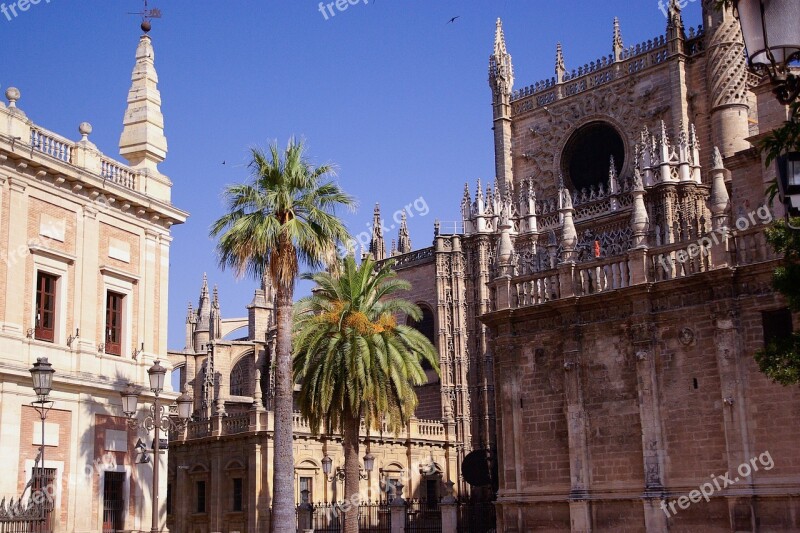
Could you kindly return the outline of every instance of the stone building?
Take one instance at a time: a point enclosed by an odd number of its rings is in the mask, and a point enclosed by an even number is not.
[[[410,495],[426,495],[428,471],[454,482],[459,495],[487,493],[469,485],[464,459],[487,457],[496,499],[497,531],[791,531],[799,529],[797,498],[800,480],[795,443],[800,436],[793,414],[800,408],[799,389],[776,386],[758,372],[752,356],[768,339],[791,332],[794,318],[770,285],[777,262],[764,238],[765,225],[784,214],[781,206],[765,206],[764,189],[774,176],[753,143],[787,118],[787,111],[774,98],[767,83],[747,73],[739,27],[730,10],[714,11],[713,0],[703,0],[703,25],[686,29],[678,1],[670,1],[665,34],[634,46],[625,45],[619,21],[614,21],[610,48],[597,60],[569,71],[563,48],[557,44],[554,76],[515,91],[513,65],[499,20],[488,68],[494,115],[496,181],[464,190],[461,202],[463,220],[452,234],[436,226],[432,247],[414,250],[405,223],[389,249],[399,275],[414,285],[408,297],[426,311],[419,328],[429,334],[440,354],[441,377],[421,388],[420,418],[399,441],[373,434],[369,441],[380,466],[368,482],[376,492],[385,489],[395,473],[411,474]],[[224,321],[204,284],[199,310],[188,309],[186,349],[171,354],[172,363],[184,367],[183,381],[194,393],[201,418],[171,442],[170,483],[176,496],[173,521],[185,516],[194,532],[267,526],[269,505],[271,309],[270,288],[265,284],[256,293],[247,319]],[[314,498],[336,499],[337,481],[322,477],[319,460],[328,452],[340,465],[338,438],[312,438],[297,418],[296,489],[309,488]],[[378,209],[369,252],[379,261],[388,258]],[[243,340],[227,340],[235,328],[248,326]]]
[[[715,11],[711,0],[703,1],[703,26],[685,29],[679,1],[670,2],[665,34],[635,46],[625,46],[618,21],[614,21],[611,48],[597,60],[570,71],[561,45],[556,46],[555,76],[515,91],[513,65],[499,20],[488,70],[494,110],[496,182],[462,193],[463,230],[449,235],[436,230],[433,247],[398,256],[398,272],[424,292],[414,297],[431,303],[442,368],[441,397],[443,420],[456,426],[457,458],[484,449],[497,464],[497,531],[792,531],[800,528],[797,498],[800,481],[797,449],[800,391],[775,385],[759,373],[752,355],[772,337],[791,333],[793,319],[784,299],[771,288],[771,274],[778,262],[763,238],[765,225],[783,214],[782,207],[765,205],[764,190],[774,175],[752,143],[788,117],[765,83],[747,74],[739,25],[730,10]]]
[[[168,525],[172,531],[203,533],[219,531],[270,531],[270,519],[274,424],[272,405],[275,330],[274,303],[275,295],[267,277],[255,292],[246,317],[222,319],[217,288],[211,292],[204,276],[197,309],[189,305],[186,323],[186,344],[183,350],[169,352],[171,364],[180,370],[181,385],[195,398],[195,418],[182,432],[170,434],[170,457],[168,473]],[[456,433],[453,424],[443,421],[439,406],[435,372],[430,371],[431,383],[419,388],[420,406],[406,430],[399,435],[386,431],[362,432],[362,453],[370,452],[375,458],[374,470],[362,473],[364,494],[372,501],[386,501],[397,485],[402,483],[404,497],[437,500],[445,494],[447,480],[457,477]],[[310,502],[342,501],[344,488],[343,465],[344,458],[340,435],[314,436],[297,412],[294,417],[295,501],[301,502],[301,491],[308,490]],[[326,477],[321,461],[327,454],[332,460],[332,473]],[[422,332],[430,332],[424,320],[418,326]]]
[[[149,529],[151,510],[152,465],[135,466],[132,447],[145,434],[129,429],[120,406],[120,390],[129,382],[145,386],[148,369],[159,355],[166,353],[168,276],[171,225],[185,222],[187,214],[170,204],[171,181],[157,169],[167,151],[151,38],[140,36],[119,146],[126,165],[100,152],[89,138],[92,128],[87,122],[80,125],[81,140],[73,141],[45,129],[26,116],[19,89],[6,89],[7,104],[0,103],[0,257],[0,417],[0,449],[5,473],[0,479],[0,497],[19,498],[30,478],[43,439],[45,450],[44,472],[51,480],[53,514],[51,522],[55,532],[95,532],[107,528],[130,530]],[[30,404],[35,399],[28,370],[39,357],[47,357],[55,370],[51,409],[42,435],[39,416]],[[167,400],[177,396],[167,391]]]

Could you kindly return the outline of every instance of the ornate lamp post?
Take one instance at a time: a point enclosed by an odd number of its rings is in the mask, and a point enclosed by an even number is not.
[[[800,77],[791,71],[791,64],[800,61],[800,4],[795,0],[733,0],[733,5],[740,22],[751,69],[760,74],[767,74],[772,82],[777,99],[784,105],[792,103],[800,94]]]
[[[140,421],[134,418],[137,410],[139,390],[129,383],[125,390],[121,392],[123,411],[129,419],[129,426],[134,429],[145,429],[148,433],[154,430],[153,451],[153,473],[152,496],[153,507],[152,512],[151,533],[159,533],[159,496],[158,492],[159,476],[160,432],[180,429],[186,424],[191,416],[193,404],[193,399],[184,392],[177,400],[179,422],[175,422],[168,414],[160,403],[159,396],[163,389],[166,369],[156,360],[152,367],[148,369],[150,388],[155,397],[153,404],[150,408],[150,414]]]
[[[321,462],[322,464],[322,468],[325,478],[329,482],[333,482],[336,480],[343,482],[346,475],[344,466],[338,466],[331,476],[333,459],[326,453]],[[363,458],[364,467],[359,469],[359,476],[361,480],[367,480],[369,477],[374,467],[374,457],[368,450],[366,454]],[[326,484],[326,494],[327,492],[327,482]]]
[[[41,460],[38,470],[37,475],[39,479],[39,490],[45,490],[44,483],[45,445],[45,423],[46,417],[53,404],[48,398],[52,388],[53,375],[55,371],[46,357],[37,359],[30,371],[32,378],[34,391],[37,396],[37,401],[32,402],[33,406],[40,415],[41,423],[40,456]]]

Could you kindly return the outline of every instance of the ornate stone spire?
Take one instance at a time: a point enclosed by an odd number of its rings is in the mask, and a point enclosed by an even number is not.
[[[128,161],[131,167],[148,171],[155,175],[160,175],[157,165],[165,159],[167,152],[167,141],[164,134],[164,121],[161,109],[161,97],[157,87],[158,77],[154,64],[154,51],[151,40],[147,34],[142,34],[136,52],[136,61],[132,75],[132,81],[127,100],[128,105],[124,115],[123,128],[119,143],[120,155]]]
[[[495,178],[500,181],[500,186],[503,193],[513,182],[513,163],[511,151],[512,138],[511,117],[512,113],[511,102],[514,80],[513,66],[511,57],[507,50],[501,20],[498,18],[495,33],[494,52],[490,57],[489,64],[489,81],[493,97],[493,120],[495,155]]]
[[[402,213],[402,216],[399,231],[397,245],[397,250],[399,254],[403,254],[408,253],[412,251],[410,238],[408,230],[405,209]]]
[[[619,19],[615,16],[613,26],[613,39],[612,48],[614,57],[616,61],[620,61],[622,58],[622,54],[624,50],[624,44],[622,36],[621,31]]]
[[[512,61],[511,57],[507,50],[502,25],[502,21],[498,18],[496,24],[496,28],[494,44],[494,53],[490,56],[489,69],[490,82],[492,86],[493,91],[504,94],[510,94],[513,89],[514,75]]]
[[[667,15],[667,40],[681,39],[685,39],[684,30],[684,23],[682,17],[682,9],[679,0],[670,0],[669,3]]]
[[[209,295],[209,289],[207,276],[204,272],[198,308],[198,321],[196,331],[208,331],[210,326],[211,303]]]
[[[397,248],[396,240],[392,238],[391,243],[391,248],[390,253],[392,257],[399,255]]]
[[[557,44],[556,53],[555,68],[556,82],[561,83],[564,81],[564,77],[566,70],[563,52],[562,45],[559,41]]]
[[[382,227],[382,223],[379,204],[377,202],[374,209],[372,236],[369,247],[369,252],[372,256],[374,260],[379,261],[386,258],[386,250]]]

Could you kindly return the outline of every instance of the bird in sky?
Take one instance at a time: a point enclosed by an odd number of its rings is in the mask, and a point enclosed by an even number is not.
[[[461,16],[454,16],[446,23],[448,24],[453,23]]]

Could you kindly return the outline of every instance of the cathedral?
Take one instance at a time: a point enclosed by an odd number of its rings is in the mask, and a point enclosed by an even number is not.
[[[800,528],[798,455],[800,391],[775,385],[759,372],[752,355],[771,339],[792,333],[793,318],[783,297],[773,291],[770,278],[779,261],[765,241],[764,228],[785,213],[779,205],[768,205],[763,192],[775,175],[754,144],[788,117],[766,82],[747,72],[741,30],[730,9],[715,10],[713,0],[703,0],[703,25],[685,28],[679,2],[670,2],[665,33],[643,43],[628,46],[615,19],[610,44],[596,60],[572,70],[561,44],[556,46],[554,76],[515,90],[513,62],[498,20],[489,67],[494,126],[495,181],[465,187],[461,201],[463,224],[450,234],[435,226],[432,247],[413,250],[405,223],[387,255],[378,207],[369,252],[376,260],[392,260],[400,277],[413,283],[408,298],[423,308],[424,318],[415,324],[439,349],[441,374],[419,389],[420,406],[405,435],[364,432],[364,444],[377,459],[373,471],[364,473],[364,483],[378,500],[402,482],[405,497],[436,499],[451,490],[460,497],[494,499],[498,531],[792,531]],[[268,524],[272,418],[270,407],[274,326],[272,289],[264,279],[242,319],[222,319],[217,298],[204,279],[198,309],[188,308],[185,349],[170,352],[171,362],[181,368],[181,383],[194,395],[197,420],[171,438],[168,516],[178,531],[260,530]],[[296,491],[307,491],[313,501],[334,501],[343,488],[340,479],[321,470],[324,456],[341,466],[341,437],[336,435],[311,436],[298,414],[295,424]]]

